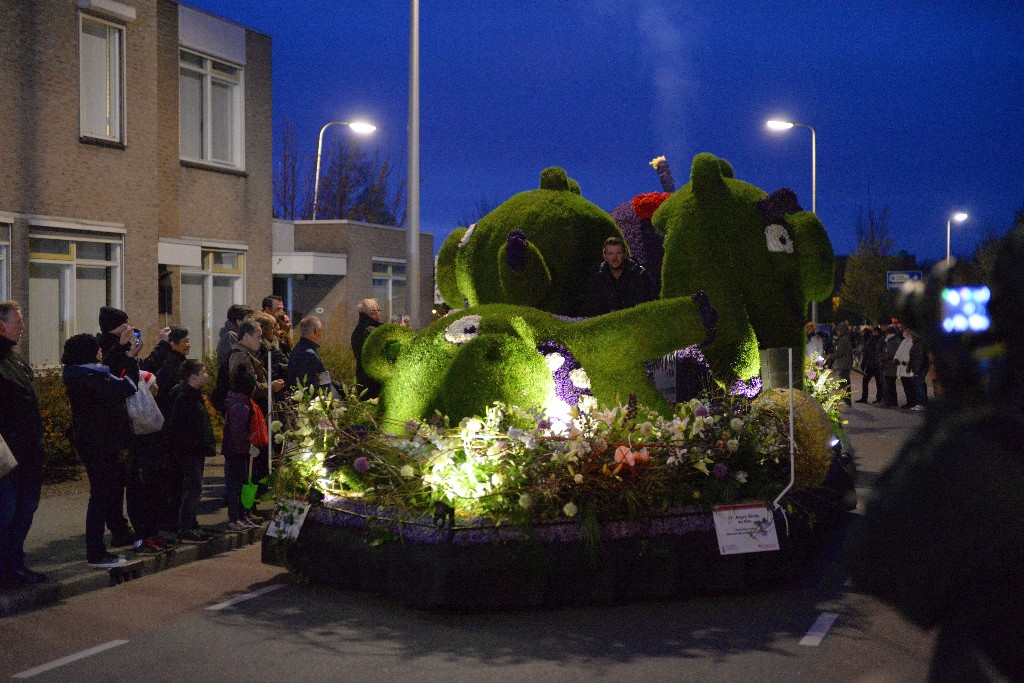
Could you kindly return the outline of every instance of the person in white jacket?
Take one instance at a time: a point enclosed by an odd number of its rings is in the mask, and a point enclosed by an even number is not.
[[[902,408],[909,409],[917,405],[916,390],[914,380],[914,374],[909,365],[910,357],[910,350],[914,343],[911,335],[907,334],[900,343],[894,356],[894,361],[897,365],[897,376],[904,390],[906,401]]]

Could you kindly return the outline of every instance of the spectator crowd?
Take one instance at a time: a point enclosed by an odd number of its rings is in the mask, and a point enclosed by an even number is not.
[[[206,543],[217,533],[242,532],[260,527],[264,521],[250,496],[242,496],[247,483],[264,491],[272,446],[267,419],[295,386],[336,392],[341,386],[332,380],[319,354],[325,327],[317,316],[305,316],[298,324],[299,339],[293,345],[291,321],[279,296],[267,296],[260,311],[239,303],[229,308],[216,345],[217,379],[207,400],[208,371],[202,361],[188,357],[192,346],[189,329],[176,325],[159,330],[156,346],[143,358],[144,338],[125,311],[110,306],[99,309],[97,334],[78,333],[64,342],[61,375],[73,416],[67,435],[88,475],[89,497],[85,522],[85,558],[88,566],[100,568],[122,567],[132,559],[116,549],[129,549],[136,555],[158,553],[181,543]],[[24,545],[40,500],[44,471],[43,424],[33,371],[15,348],[26,328],[26,315],[16,301],[0,301],[0,553],[0,589],[46,582],[47,576],[26,566]],[[206,459],[218,453],[209,404],[223,415],[224,501],[228,511],[226,529],[203,528],[198,522]],[[367,335],[380,323],[380,308],[374,299],[359,303],[360,321],[352,336],[359,386],[373,396],[378,390],[357,362]]]

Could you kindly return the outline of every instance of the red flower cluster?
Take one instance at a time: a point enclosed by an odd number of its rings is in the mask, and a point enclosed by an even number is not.
[[[636,195],[631,201],[632,206],[636,215],[640,219],[650,219],[655,211],[670,195],[670,193],[664,192],[653,192]]]

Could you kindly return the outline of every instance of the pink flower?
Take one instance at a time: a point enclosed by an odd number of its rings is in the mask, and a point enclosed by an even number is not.
[[[630,450],[628,446],[620,445],[615,452],[614,458],[617,463],[622,463],[624,459],[630,466],[635,466],[635,454]]]
[[[369,469],[369,463],[366,457],[361,456],[361,457],[355,459],[353,466],[356,471],[360,473],[366,473]]]

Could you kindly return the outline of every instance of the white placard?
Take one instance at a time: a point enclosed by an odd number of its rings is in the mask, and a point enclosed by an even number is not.
[[[273,537],[294,539],[298,537],[302,525],[310,508],[310,504],[304,501],[289,499],[278,502],[276,513],[268,529],[268,534]]]
[[[713,516],[720,553],[724,555],[780,550],[773,514],[762,502],[736,505],[719,506],[714,509]]]

